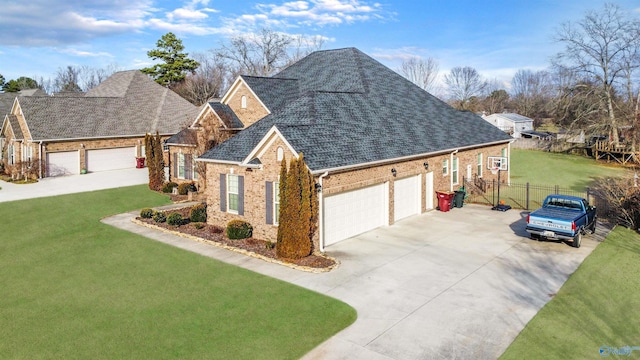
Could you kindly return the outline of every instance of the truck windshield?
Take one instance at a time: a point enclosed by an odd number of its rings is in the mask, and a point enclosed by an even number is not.
[[[544,206],[570,209],[574,209],[578,210],[582,209],[581,203],[579,201],[561,198],[548,198]]]

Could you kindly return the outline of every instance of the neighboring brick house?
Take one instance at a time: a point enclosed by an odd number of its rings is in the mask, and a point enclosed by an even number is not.
[[[14,174],[28,172],[31,176],[40,177],[79,174],[83,170],[93,172],[136,167],[136,157],[145,157],[144,138],[146,133],[160,133],[164,140],[175,134],[190,123],[198,115],[198,108],[168,89],[159,85],[139,70],[117,72],[82,97],[28,96],[19,96],[14,99],[10,112],[4,118],[0,134],[3,144],[4,163]]]
[[[206,163],[207,183],[208,222],[224,226],[231,219],[243,219],[252,224],[255,237],[276,241],[279,205],[278,188],[280,164],[302,152],[317,184],[320,209],[319,230],[314,243],[315,251],[323,251],[325,246],[378,227],[390,225],[404,218],[434,209],[437,205],[436,190],[457,190],[464,177],[483,177],[491,179],[494,175],[485,170],[488,156],[508,156],[512,138],[473,113],[457,111],[355,48],[314,52],[271,78],[243,77],[238,79],[222,99],[244,124],[252,124],[233,137],[203,154],[196,161]]]
[[[217,100],[205,104],[192,124],[165,141],[169,154],[169,180],[177,183],[190,182],[196,182],[199,191],[203,191],[206,185],[205,165],[194,162],[196,158],[214,146],[226,140],[241,130],[244,126],[228,106]]]

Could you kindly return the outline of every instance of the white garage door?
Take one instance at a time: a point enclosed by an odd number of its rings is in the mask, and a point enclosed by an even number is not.
[[[65,152],[55,152],[46,154],[46,176],[52,177],[55,176],[60,176],[78,174],[80,173],[79,165],[80,161],[79,159],[79,151],[69,151]]]
[[[397,221],[412,215],[420,214],[421,210],[421,190],[420,175],[394,181],[394,220]]]
[[[134,168],[136,164],[135,154],[136,156],[135,147],[126,147],[124,148],[103,149],[87,150],[85,154],[86,155],[87,171],[94,172],[131,168]]]
[[[388,189],[386,184],[378,185],[329,196],[324,199],[324,242],[326,246],[348,238],[384,225],[388,225]]]

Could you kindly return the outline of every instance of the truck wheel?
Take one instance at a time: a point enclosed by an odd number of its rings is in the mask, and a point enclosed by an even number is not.
[[[596,230],[596,228],[597,216],[593,221],[590,227],[590,230],[591,234],[595,234]]]
[[[582,232],[583,231],[579,230],[578,231],[575,237],[574,237],[572,246],[576,248],[578,248],[581,246],[582,236]]]

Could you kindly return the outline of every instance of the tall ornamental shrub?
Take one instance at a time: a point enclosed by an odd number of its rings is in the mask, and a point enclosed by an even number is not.
[[[158,132],[155,137],[150,134],[145,134],[145,152],[149,176],[149,188],[156,191],[162,190],[164,183],[164,162],[162,141]]]
[[[317,200],[315,192],[315,185],[313,178],[304,161],[303,153],[299,155],[299,159],[292,158],[287,171],[284,159],[281,167],[280,188],[280,212],[276,251],[278,257],[296,259],[308,256],[312,251],[312,241],[316,226],[314,222],[317,218]]]

